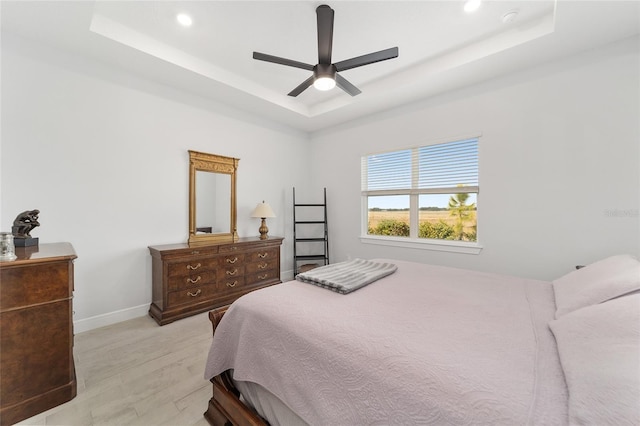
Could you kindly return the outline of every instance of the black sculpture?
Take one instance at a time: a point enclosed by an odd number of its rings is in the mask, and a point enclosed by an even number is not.
[[[16,239],[31,239],[30,231],[41,225],[38,221],[39,210],[31,210],[29,211],[25,211],[19,214],[16,218],[13,223],[12,229],[12,233]]]

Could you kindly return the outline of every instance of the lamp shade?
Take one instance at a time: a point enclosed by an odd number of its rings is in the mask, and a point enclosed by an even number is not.
[[[257,204],[256,208],[254,210],[251,215],[251,217],[258,218],[269,218],[276,217],[272,209],[269,204],[268,204],[263,201],[262,203]]]

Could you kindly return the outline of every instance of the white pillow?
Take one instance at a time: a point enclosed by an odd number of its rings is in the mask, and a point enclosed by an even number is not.
[[[577,310],[550,322],[549,325],[556,339],[558,350],[568,389],[569,425],[640,425],[640,294],[635,294]]]
[[[640,289],[640,261],[629,255],[617,255],[599,261],[565,275],[553,281],[556,305],[556,319],[567,313],[583,307],[601,303],[606,301]]]

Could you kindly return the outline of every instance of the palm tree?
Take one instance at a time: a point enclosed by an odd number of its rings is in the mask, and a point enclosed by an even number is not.
[[[473,218],[473,211],[475,208],[475,203],[466,204],[469,197],[469,193],[458,193],[452,196],[451,196],[448,204],[451,216],[456,216],[456,222],[454,225],[454,239],[459,240],[463,240],[463,238],[468,236],[464,231],[465,223]]]

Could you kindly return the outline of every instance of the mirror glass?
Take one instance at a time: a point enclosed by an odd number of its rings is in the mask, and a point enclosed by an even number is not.
[[[231,179],[230,175],[217,173],[206,171],[196,170],[196,233],[212,233],[217,234],[230,232],[231,216]]]
[[[236,222],[236,173],[239,159],[194,151],[189,151],[190,157],[190,209],[189,244],[205,243],[215,241],[237,241]]]

